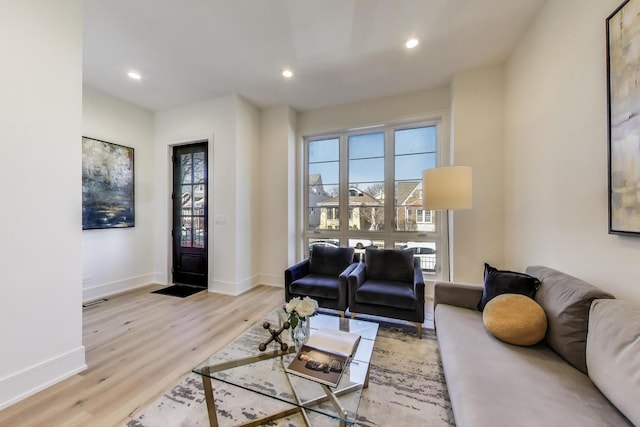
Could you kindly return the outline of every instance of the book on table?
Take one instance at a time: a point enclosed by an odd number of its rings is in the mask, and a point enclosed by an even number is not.
[[[355,351],[360,340],[360,335],[344,331],[324,329],[320,329],[312,333],[307,343],[303,345],[292,362],[286,368],[287,372],[300,376],[334,387],[338,385],[343,373]]]

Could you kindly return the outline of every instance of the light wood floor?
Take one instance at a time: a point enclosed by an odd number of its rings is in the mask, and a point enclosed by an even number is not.
[[[148,286],[132,292],[113,297],[106,302],[83,309],[83,341],[86,352],[87,370],[16,404],[0,412],[0,427],[121,426],[129,419],[130,414],[150,403],[196,365],[217,351],[284,301],[284,291],[280,288],[261,286],[239,297],[225,296],[203,292],[184,299],[149,293],[160,286]]]

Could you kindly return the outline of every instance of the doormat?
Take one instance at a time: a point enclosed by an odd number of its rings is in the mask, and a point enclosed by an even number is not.
[[[205,290],[207,288],[184,285],[173,285],[168,287],[158,290],[151,292],[153,293],[172,296],[182,298],[184,298],[194,294]]]

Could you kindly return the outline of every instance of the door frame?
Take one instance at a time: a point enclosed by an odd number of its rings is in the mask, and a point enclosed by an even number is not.
[[[207,187],[208,207],[207,213],[208,229],[207,238],[208,284],[207,288],[210,292],[213,276],[213,258],[214,248],[213,244],[214,238],[213,222],[212,221],[214,209],[213,187],[214,183],[214,165],[213,160],[214,156],[214,138],[213,133],[201,136],[196,136],[186,139],[174,140],[168,144],[165,154],[165,166],[167,191],[165,192],[166,216],[163,227],[165,231],[165,247],[166,247],[164,280],[158,280],[168,285],[172,284],[173,253],[173,239],[171,233],[173,229],[173,202],[172,198],[173,184],[173,166],[172,157],[174,148],[178,146],[194,144],[200,142],[206,143],[207,149],[208,189]]]

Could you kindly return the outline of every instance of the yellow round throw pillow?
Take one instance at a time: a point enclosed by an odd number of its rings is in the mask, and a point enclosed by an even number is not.
[[[502,294],[490,300],[486,305],[483,311],[483,322],[488,331],[499,339],[508,343],[523,346],[535,345],[545,337],[547,326],[547,321],[545,313],[541,306],[532,299],[526,296],[518,294]]]

